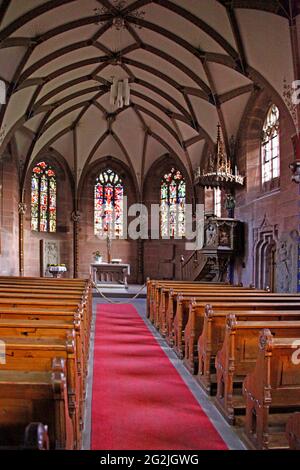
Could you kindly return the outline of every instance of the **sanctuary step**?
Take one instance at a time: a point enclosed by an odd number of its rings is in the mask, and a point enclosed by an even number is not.
[[[128,289],[124,290],[124,286],[116,287],[104,286],[102,287],[98,286],[98,290],[94,288],[93,291],[93,297],[96,298],[102,297],[100,292],[104,294],[107,298],[131,298],[135,296],[139,293],[138,298],[147,298],[147,290],[145,286],[142,290],[142,285],[132,284],[128,285]]]

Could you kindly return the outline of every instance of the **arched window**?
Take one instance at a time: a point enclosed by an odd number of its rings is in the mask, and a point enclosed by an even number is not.
[[[111,169],[108,169],[100,173],[96,180],[94,190],[94,231],[95,235],[103,236],[108,230],[112,236],[119,237],[123,237],[123,206],[124,190],[123,183],[119,175]]]
[[[56,176],[54,170],[44,161],[37,164],[33,169],[31,181],[31,230],[38,232],[56,232],[56,214],[57,210],[56,205],[56,190],[57,192]]]
[[[262,137],[262,184],[264,185],[269,182],[278,178],[280,174],[280,157],[279,134],[279,111],[276,105],[273,104],[270,108],[267,115],[266,119],[264,123]]]
[[[173,237],[181,237],[185,236],[185,214],[186,192],[186,184],[183,176],[180,171],[179,171],[172,167],[170,173],[164,175],[161,182],[160,208],[161,218],[160,229],[161,227],[161,236],[166,238]]]

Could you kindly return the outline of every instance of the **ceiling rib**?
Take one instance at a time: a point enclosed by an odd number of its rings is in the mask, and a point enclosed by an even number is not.
[[[31,155],[41,136],[62,118],[78,109],[78,114],[73,123],[50,138],[43,148],[50,146],[78,125],[91,106],[95,106],[108,121],[108,131],[118,144],[134,174],[134,166],[124,143],[112,128],[113,121],[129,108],[110,113],[97,100],[103,99],[110,90],[110,82],[99,76],[109,65],[119,65],[129,77],[132,84],[132,102],[131,107],[141,122],[144,130],[142,156],[142,170],[141,181],[143,181],[147,150],[151,136],[159,142],[167,150],[180,158],[169,143],[148,126],[143,114],[157,121],[180,146],[186,158],[191,176],[192,166],[187,148],[205,139],[206,148],[212,137],[201,127],[189,96],[195,96],[209,103],[216,108],[221,125],[227,151],[229,147],[225,121],[222,109],[222,104],[248,93],[252,96],[258,88],[255,82],[266,83],[265,79],[248,64],[235,9],[250,7],[282,15],[289,12],[288,1],[269,0],[265,2],[236,0],[219,1],[228,17],[236,47],[232,46],[218,31],[196,15],[169,0],[137,0],[123,9],[121,15],[134,42],[120,51],[114,52],[101,43],[101,36],[111,28],[114,18],[120,15],[120,11],[112,5],[109,0],[96,0],[104,7],[102,13],[71,21],[48,31],[35,38],[17,37],[8,37],[24,25],[36,19],[42,14],[53,11],[63,5],[70,5],[70,11],[75,0],[52,0],[47,1],[16,19],[0,32],[0,49],[16,47],[25,47],[25,52],[15,73],[8,87],[8,97],[26,87],[32,87],[31,99],[25,113],[9,131],[5,143],[12,137],[15,131],[39,113],[45,113],[37,129],[26,157],[26,164],[30,164]],[[176,33],[144,19],[131,15],[135,10],[152,4],[156,5],[194,25],[222,48],[224,54],[209,52],[195,47]],[[39,46],[54,37],[98,22],[103,25],[88,39],[72,43],[42,57],[25,70],[26,65],[32,54]],[[169,53],[143,41],[134,26],[144,28],[173,42],[198,60],[207,79],[201,77],[177,55]],[[218,96],[209,65],[212,62],[231,68],[255,83],[239,86]],[[105,55],[78,61],[55,70],[47,76],[33,78],[31,74],[37,74],[39,69],[69,53],[92,47]],[[170,64],[191,80],[196,86],[188,86],[163,73],[159,67],[152,66],[152,55]],[[174,89],[174,96],[165,90],[134,74],[132,68],[151,74]],[[96,66],[92,73],[66,81],[63,75],[86,66]],[[198,135],[184,140],[177,121],[183,122],[197,131]],[[45,95],[39,99],[45,85],[57,78],[61,78],[61,83]],[[6,13],[13,2],[8,0],[0,5],[0,20],[4,18]],[[136,60],[129,56],[139,49],[144,52],[145,62]],[[68,95],[50,104],[45,103],[66,90]],[[53,112],[66,103],[67,107],[51,118]],[[97,86],[86,87],[86,82],[94,80],[98,82]],[[7,106],[3,106],[0,113],[0,123],[4,117]],[[170,120],[170,124],[159,116],[158,111],[163,113]],[[177,113],[165,106],[165,101],[177,109]],[[84,99],[84,94],[93,93],[92,99]],[[82,84],[82,89],[74,92],[72,88]],[[76,98],[83,98],[79,103],[70,103]],[[157,95],[154,100],[152,95],[146,94],[149,90]],[[143,105],[137,103],[134,97],[143,100]],[[186,105],[181,105],[181,95]],[[146,93],[139,92],[138,86]]]

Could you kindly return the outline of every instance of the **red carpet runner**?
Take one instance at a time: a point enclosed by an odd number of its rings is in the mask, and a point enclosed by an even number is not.
[[[227,449],[225,444],[187,387],[132,305],[99,305],[96,324],[92,410],[92,450],[178,450]]]

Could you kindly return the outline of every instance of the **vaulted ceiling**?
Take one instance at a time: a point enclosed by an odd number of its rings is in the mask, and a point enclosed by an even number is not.
[[[148,0],[2,0],[0,11],[0,77],[7,82],[9,98],[7,105],[1,107],[0,154],[8,145],[12,146],[24,169],[23,180],[30,163],[49,148],[65,159],[78,182],[89,164],[102,157],[110,155],[121,160],[130,167],[141,187],[151,165],[163,154],[171,153],[181,160],[191,175],[205,156],[208,148],[216,139],[217,123],[221,123],[224,140],[228,149],[231,136],[237,137],[242,119],[249,101],[258,88],[267,87],[282,96],[284,79],[289,83],[294,80],[289,20],[291,13],[288,1]],[[131,85],[131,105],[120,110],[112,109],[108,99],[112,77],[123,78],[129,77]],[[122,16],[126,28],[117,30],[113,22]]]

